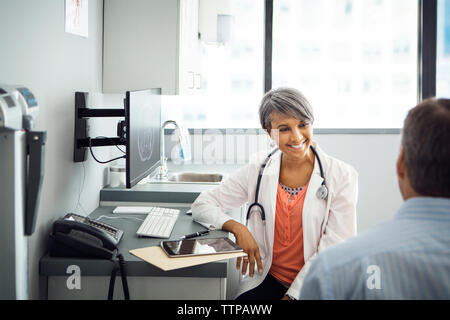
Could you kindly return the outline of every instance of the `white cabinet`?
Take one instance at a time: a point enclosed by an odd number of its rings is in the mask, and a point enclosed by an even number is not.
[[[198,36],[198,0],[109,0],[104,2],[104,37],[103,60],[103,93],[123,93],[127,90],[133,90],[157,87],[161,87],[163,95],[169,95],[189,92],[199,86],[198,81],[201,77],[199,57],[200,51]]]
[[[180,5],[180,37],[179,80],[179,93],[184,94],[195,93],[202,87],[201,66],[201,44],[199,40],[199,0],[181,0]]]

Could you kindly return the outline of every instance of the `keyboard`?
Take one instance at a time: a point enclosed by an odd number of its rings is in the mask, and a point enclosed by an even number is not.
[[[136,233],[138,236],[145,237],[169,238],[181,210],[167,208],[155,207],[150,207],[151,211],[147,215],[145,219],[138,229]]]

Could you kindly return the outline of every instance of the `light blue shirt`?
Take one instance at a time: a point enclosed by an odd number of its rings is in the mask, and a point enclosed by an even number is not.
[[[405,202],[391,220],[380,224],[356,237],[334,246],[319,254],[307,274],[301,290],[300,299],[450,299],[450,198],[422,198],[412,198]]]

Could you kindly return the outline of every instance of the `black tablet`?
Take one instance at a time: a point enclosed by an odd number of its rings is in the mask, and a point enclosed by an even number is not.
[[[244,250],[241,248],[228,238],[220,237],[222,238],[207,238],[193,239],[175,240],[161,241],[161,247],[166,253],[169,257],[180,257],[193,256],[215,254],[226,253],[241,252]]]

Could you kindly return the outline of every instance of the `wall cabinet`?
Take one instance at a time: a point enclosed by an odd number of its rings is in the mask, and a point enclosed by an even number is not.
[[[200,47],[198,39],[198,0],[109,0],[104,2],[104,37],[103,60],[103,93],[123,93],[128,90],[133,90],[157,87],[162,87],[162,94],[167,95],[186,93],[199,88],[200,68],[199,58],[200,54]]]

